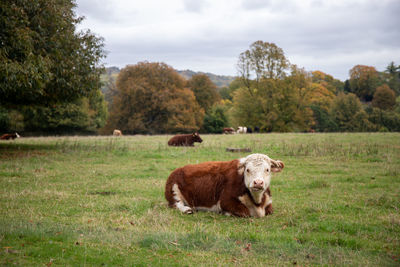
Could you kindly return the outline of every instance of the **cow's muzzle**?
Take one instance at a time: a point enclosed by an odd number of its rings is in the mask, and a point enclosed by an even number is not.
[[[258,180],[254,180],[250,189],[253,191],[259,191],[264,190],[264,181],[262,180],[256,179]]]

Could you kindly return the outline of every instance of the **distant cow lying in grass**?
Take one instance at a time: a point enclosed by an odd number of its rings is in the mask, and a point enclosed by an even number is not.
[[[226,134],[234,134],[235,133],[235,129],[231,127],[225,127],[227,128],[223,128],[223,133]]]
[[[199,142],[200,144],[203,140],[200,137],[198,133],[196,132],[197,133],[190,134],[186,134],[176,135],[169,140],[168,143],[169,146],[194,146],[194,142]]]
[[[262,217],[272,213],[272,200],[270,192],[270,188],[271,173],[281,171],[284,167],[284,163],[278,160],[274,160],[263,154],[252,154],[247,157],[224,162],[206,162],[198,164],[185,166],[174,170],[170,175],[166,183],[165,195],[170,207],[174,207],[178,209],[182,212],[190,214],[197,210],[210,211],[243,217]]]
[[[15,140],[13,139],[18,138],[21,136],[17,133],[12,133],[14,134],[3,134],[0,138],[2,140],[11,140],[9,139]]]
[[[122,136],[122,132],[120,130],[116,129],[113,131],[113,136]]]

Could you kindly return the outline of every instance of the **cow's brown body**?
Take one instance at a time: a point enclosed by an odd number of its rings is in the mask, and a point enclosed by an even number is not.
[[[11,140],[9,139],[14,140],[15,138],[19,138],[20,137],[18,133],[14,133],[12,134],[3,134],[0,138],[2,140]]]
[[[186,134],[176,135],[169,140],[168,143],[169,146],[194,146],[194,142],[202,142],[202,140],[197,132],[192,134]]]
[[[235,160],[222,162],[209,162],[193,165],[188,165],[177,169],[172,172],[169,177],[166,184],[165,196],[169,203],[169,207],[178,207],[182,212],[191,213],[195,210],[206,210],[244,217],[252,216],[257,217],[262,217],[272,213],[272,202],[269,186],[264,192],[260,203],[257,204],[253,199],[248,189],[245,185],[243,172],[239,171],[239,160]],[[178,194],[184,205],[190,207],[183,210],[179,207],[180,203],[176,203]]]

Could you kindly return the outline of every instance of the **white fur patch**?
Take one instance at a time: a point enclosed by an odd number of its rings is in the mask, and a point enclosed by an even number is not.
[[[255,192],[250,191],[251,194],[255,203],[260,204],[261,202],[265,191]]]
[[[254,205],[254,204],[250,198],[246,193],[245,195],[243,195],[238,198],[241,203],[245,205],[248,209],[251,216],[254,217],[264,217],[265,215],[265,209],[268,205],[272,203],[272,199],[266,194],[265,194],[267,199],[266,200],[265,204],[261,205],[263,206],[258,206]]]
[[[174,184],[172,188],[173,194],[175,196],[173,196],[176,202],[175,205],[177,209],[184,213],[193,213],[193,211],[191,207],[189,207],[187,202],[181,193],[177,184]]]

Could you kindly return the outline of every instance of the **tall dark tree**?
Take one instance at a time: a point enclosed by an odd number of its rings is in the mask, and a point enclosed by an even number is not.
[[[93,133],[106,124],[107,108],[103,95],[99,90],[86,97],[82,97],[71,102],[65,103],[58,103],[57,105],[43,106],[28,106],[20,107],[20,112],[23,116],[24,126],[24,131],[33,132],[47,132],[60,134],[64,133],[81,132]]]
[[[394,62],[391,62],[387,67],[385,71],[387,76],[388,81],[388,85],[391,89],[395,91],[396,95],[400,95],[400,66],[396,66]]]
[[[223,129],[223,128],[228,126],[228,120],[225,114],[225,110],[224,106],[220,105],[215,105],[205,114],[203,127],[206,133],[222,133]]]
[[[102,38],[97,37],[88,30],[77,32],[76,25],[83,19],[76,16],[74,9],[76,5],[75,0],[66,0],[62,1],[54,0],[15,0],[11,1],[1,1],[0,6],[0,104],[9,106],[16,105],[47,105],[60,102],[70,102],[87,96],[100,89],[100,60],[104,55]]]

